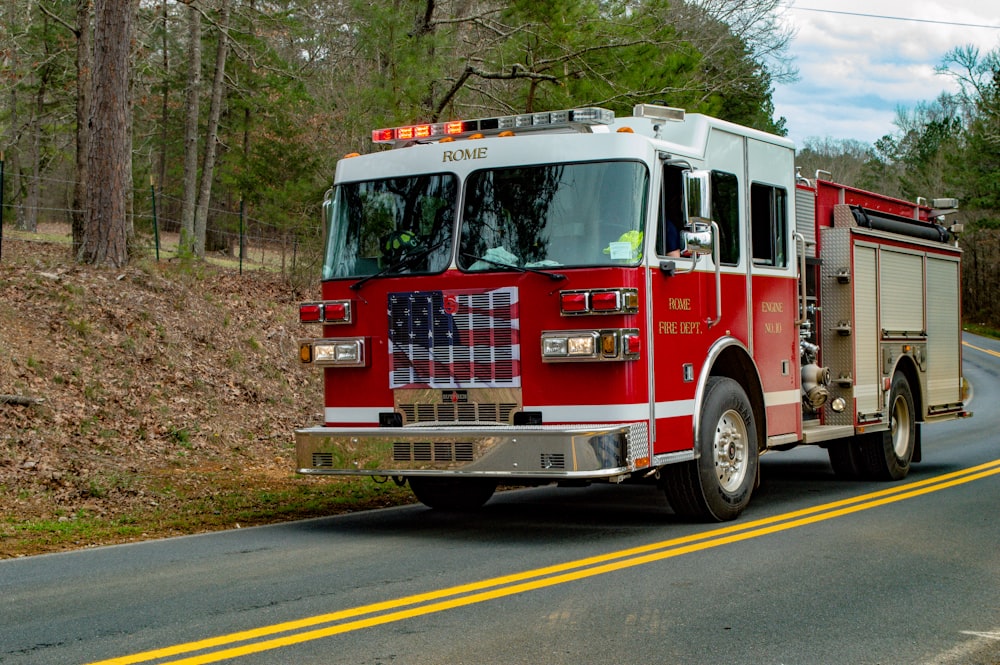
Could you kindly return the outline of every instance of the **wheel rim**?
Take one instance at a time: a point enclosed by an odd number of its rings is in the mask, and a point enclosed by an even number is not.
[[[721,488],[728,492],[735,492],[742,484],[747,472],[747,447],[748,435],[745,423],[738,411],[728,410],[720,418],[715,431],[714,448],[714,458],[716,473]]]
[[[891,415],[891,433],[894,451],[897,457],[902,458],[905,456],[909,447],[910,437],[910,410],[909,405],[906,400],[902,395],[897,395],[894,400]]]

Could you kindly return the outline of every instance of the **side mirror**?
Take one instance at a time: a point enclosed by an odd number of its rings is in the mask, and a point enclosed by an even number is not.
[[[706,255],[714,255],[717,239],[714,227],[710,223],[699,221],[693,221],[684,228],[681,233],[681,238],[683,247],[682,253],[691,253],[697,256]]]
[[[714,255],[717,242],[716,234],[711,222],[711,171],[686,171],[684,175],[685,208],[687,219],[687,223],[682,231],[681,236],[683,248],[682,252],[691,253],[696,256],[707,255]]]
[[[688,171],[684,173],[685,208],[687,217],[690,222],[708,222],[711,218],[711,173],[707,171]]]

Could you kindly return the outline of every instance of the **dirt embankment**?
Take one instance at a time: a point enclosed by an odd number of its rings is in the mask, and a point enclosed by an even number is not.
[[[122,270],[97,269],[72,263],[67,245],[5,238],[0,266],[0,396],[0,439],[0,556],[214,528],[302,514],[298,507],[282,510],[280,504],[319,490],[314,482],[292,475],[293,429],[318,422],[322,398],[320,373],[297,365],[296,339],[304,333],[296,317],[299,297],[279,274],[264,272],[244,273],[203,264],[138,259]]]

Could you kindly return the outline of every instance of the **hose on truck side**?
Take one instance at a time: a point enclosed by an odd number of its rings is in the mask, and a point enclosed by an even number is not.
[[[922,221],[880,212],[871,211],[859,206],[851,206],[851,211],[858,226],[876,230],[885,231],[936,242],[949,242],[950,231],[937,223]]]

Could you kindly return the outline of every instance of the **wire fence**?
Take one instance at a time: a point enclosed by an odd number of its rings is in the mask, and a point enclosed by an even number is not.
[[[206,233],[205,256],[214,262],[239,268],[240,272],[267,269],[301,281],[319,274],[323,240],[320,220],[305,219],[293,223],[277,224],[253,215],[245,203],[236,201],[229,205],[209,207]],[[4,242],[72,241],[72,219],[75,212],[71,205],[75,181],[55,177],[19,175],[14,195],[0,155],[0,262]],[[181,211],[184,203],[180,198],[157,190],[152,186],[133,188],[130,252],[146,254],[158,260],[169,260],[180,256]]]

